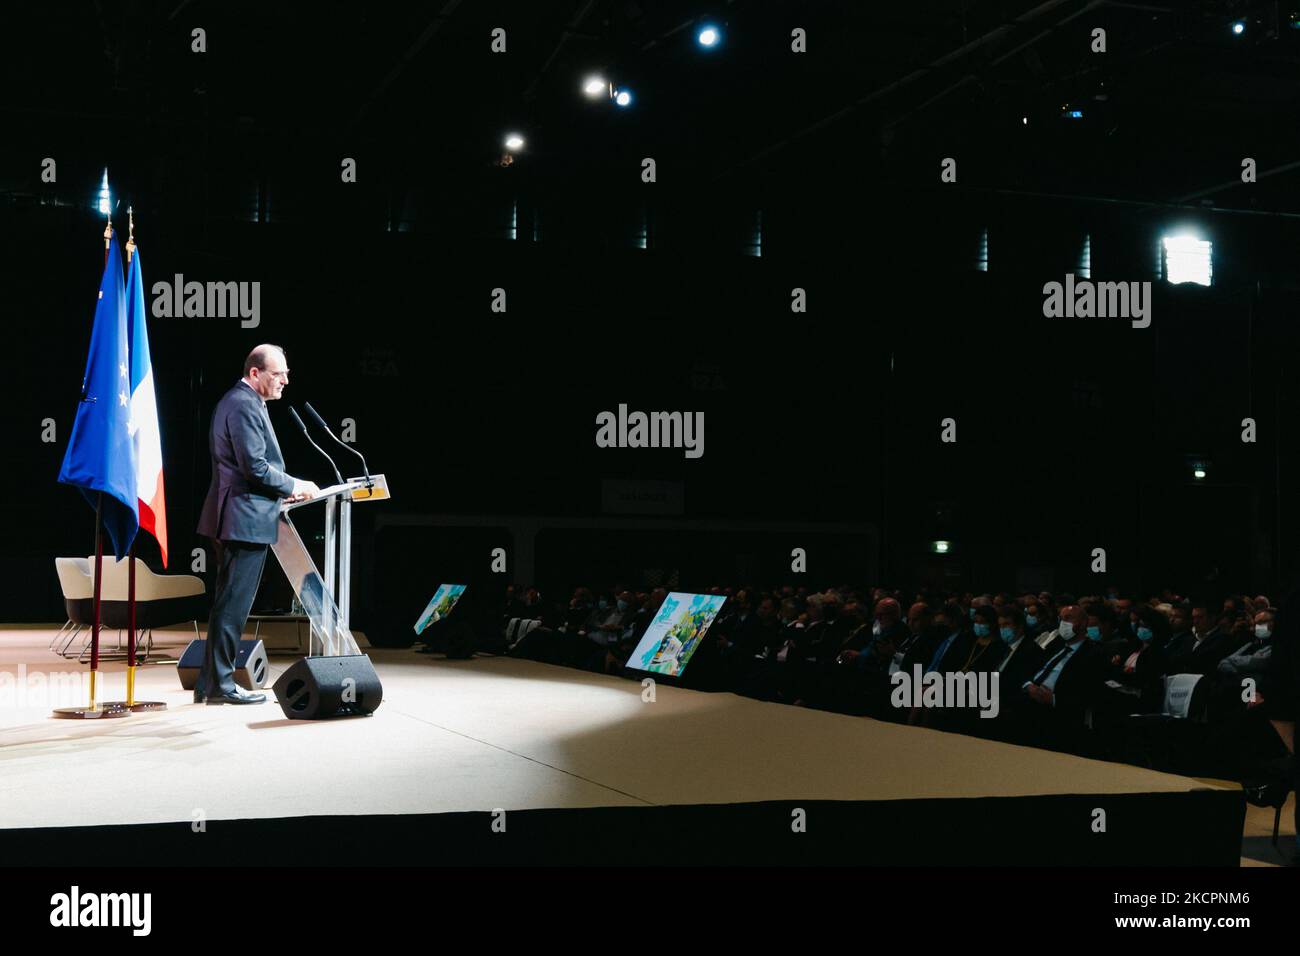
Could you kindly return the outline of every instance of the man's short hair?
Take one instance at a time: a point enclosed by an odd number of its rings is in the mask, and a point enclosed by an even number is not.
[[[282,357],[286,357],[284,351],[280,346],[267,344],[256,347],[249,353],[244,362],[243,369],[243,376],[247,377],[252,369],[262,370],[266,368],[266,362],[273,350],[280,353]]]
[[[1010,603],[1003,606],[998,612],[998,618],[1011,620],[1018,627],[1024,627],[1024,614],[1020,607],[1014,603]],[[1034,604],[1038,604],[1035,598]]]

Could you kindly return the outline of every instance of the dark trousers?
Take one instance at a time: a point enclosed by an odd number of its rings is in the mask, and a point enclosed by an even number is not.
[[[234,664],[243,630],[257,592],[269,545],[235,541],[215,541],[218,570],[213,603],[209,618],[204,661],[194,689],[208,696],[235,693]]]

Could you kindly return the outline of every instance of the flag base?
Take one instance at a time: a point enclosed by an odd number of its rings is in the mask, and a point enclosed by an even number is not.
[[[135,686],[136,666],[133,664],[128,666],[126,674],[127,700],[106,702],[102,706],[122,710],[136,712],[163,710],[167,708],[167,703],[159,701],[136,701],[135,696]]]
[[[111,708],[127,712],[138,712],[164,710],[168,707],[167,702],[157,701],[135,701],[129,703],[125,701],[117,701],[113,702],[105,702],[102,706],[106,708]]]
[[[54,709],[52,714],[53,718],[72,719],[92,719],[125,717],[131,714],[129,710],[113,708],[110,704],[95,708],[89,707],[67,707]]]

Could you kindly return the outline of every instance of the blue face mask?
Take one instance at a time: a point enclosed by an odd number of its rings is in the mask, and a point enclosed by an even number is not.
[[[1038,622],[1038,618],[1034,615],[1025,615],[1025,621],[1028,626],[1036,626]]]
[[[626,601],[621,599],[617,601],[617,609],[620,611],[626,610],[628,605]]]
[[[973,630],[976,637],[982,638],[987,636],[990,632],[990,628],[987,624],[981,623],[975,623]]]
[[[969,616],[971,620],[975,620],[976,609],[973,607],[969,609]]]
[[[1000,627],[1000,636],[1008,644],[1014,643],[1016,636],[1014,627],[1006,626]]]
[[[606,599],[602,598],[598,602],[598,608],[602,610],[606,609],[608,607],[608,603]]]
[[[1153,636],[1153,632],[1150,628],[1143,626],[1139,626],[1136,631],[1137,636],[1141,641],[1146,642],[1151,640]]]
[[[1089,626],[1086,632],[1089,639],[1096,641],[1101,640],[1101,632],[1099,626]]]

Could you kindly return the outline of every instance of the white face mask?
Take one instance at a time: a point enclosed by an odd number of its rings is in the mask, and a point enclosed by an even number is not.
[[[1062,639],[1068,641],[1074,637],[1074,633],[1073,624],[1068,621],[1062,621],[1060,624],[1059,633]]]
[[[880,635],[882,629],[879,621],[874,619],[872,626],[872,631],[873,635],[878,636]]]
[[[1262,640],[1267,639],[1271,636],[1271,627],[1266,624],[1260,624],[1255,626],[1255,635],[1257,638]]]

